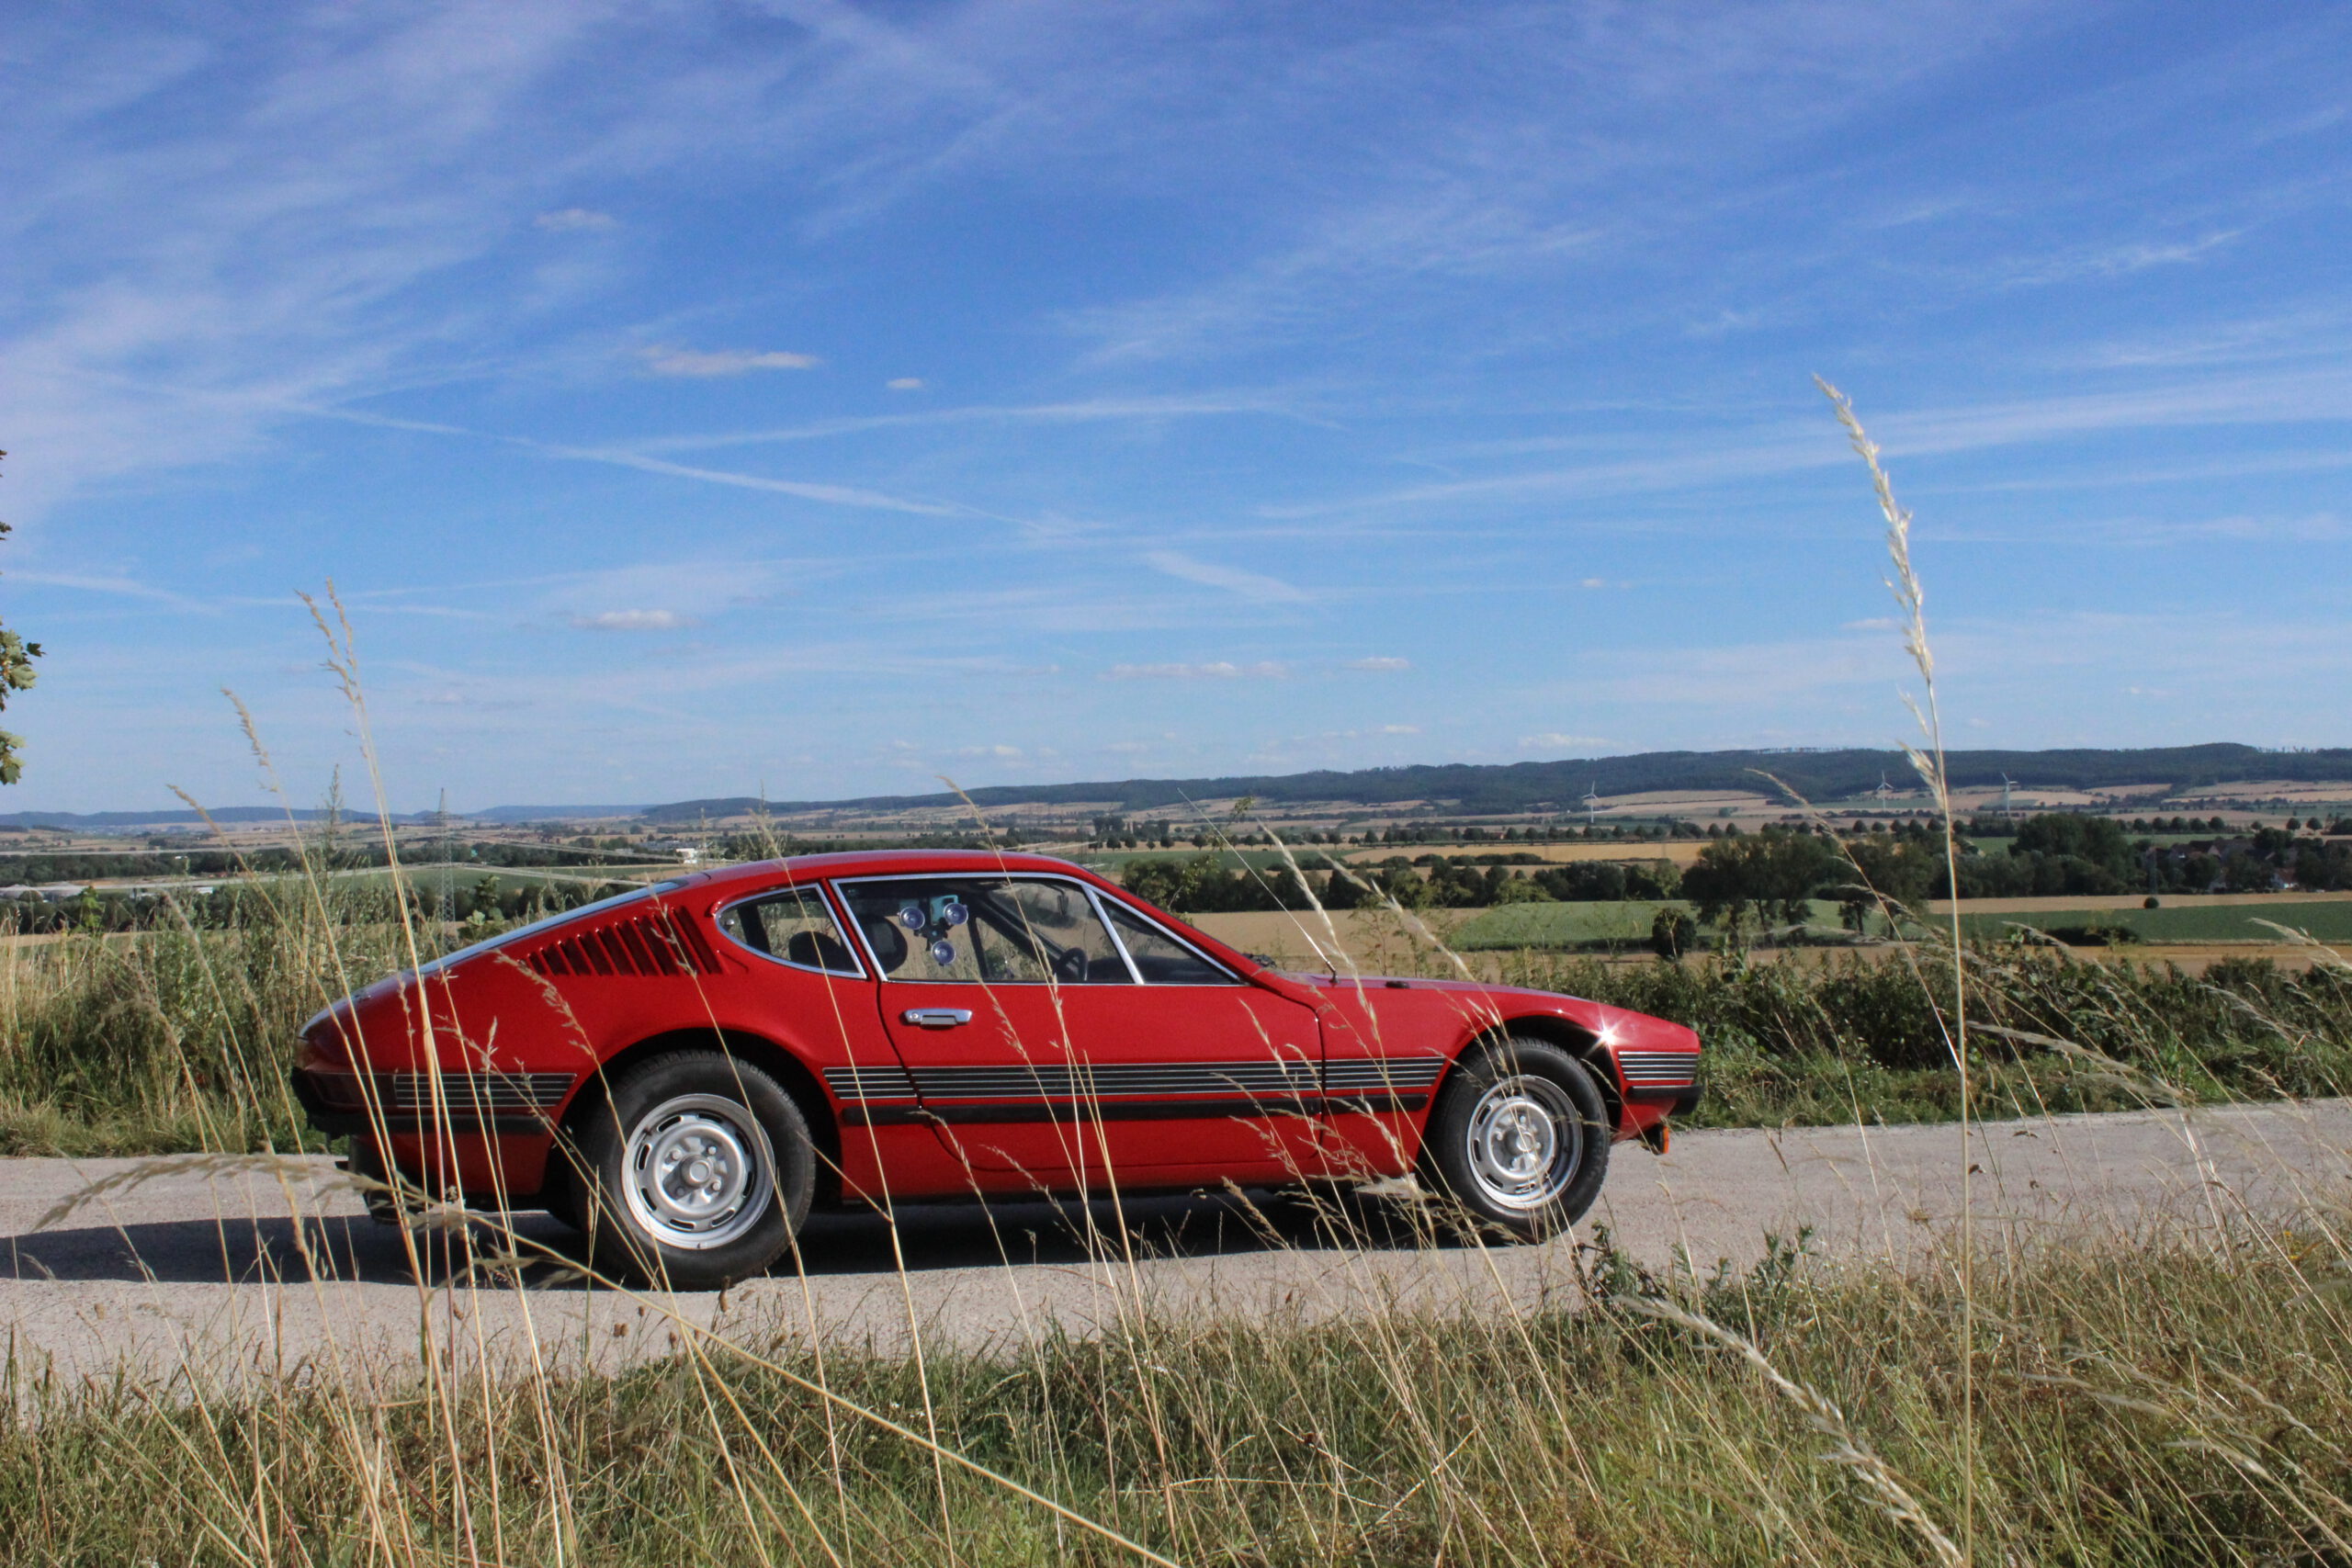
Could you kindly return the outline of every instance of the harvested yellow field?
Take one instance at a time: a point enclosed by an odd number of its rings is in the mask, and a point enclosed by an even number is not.
[[[1423,955],[1412,967],[1425,969],[1432,944],[1384,908],[1331,912],[1329,930],[1316,915],[1264,912],[1204,914],[1192,920],[1200,930],[1238,950],[1272,959],[1287,966],[1319,968],[1336,931],[1340,950],[1360,968],[1374,970],[1394,967],[1413,953]],[[1424,931],[1442,942],[1474,910],[1433,910],[1419,916]]]

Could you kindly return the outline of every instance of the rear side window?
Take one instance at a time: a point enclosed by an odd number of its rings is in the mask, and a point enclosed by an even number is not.
[[[718,923],[727,936],[753,951],[793,966],[831,974],[858,976],[863,973],[821,894],[815,887],[794,887],[730,907],[720,912]]]
[[[1136,916],[1115,901],[1105,897],[1101,901],[1143,982],[1148,985],[1195,986],[1238,984],[1238,978],[1163,931]]]

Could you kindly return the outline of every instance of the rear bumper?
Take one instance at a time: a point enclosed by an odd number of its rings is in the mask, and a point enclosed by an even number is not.
[[[545,1133],[553,1130],[552,1111],[568,1095],[574,1079],[568,1075],[533,1075],[522,1077],[495,1075],[442,1074],[436,1086],[430,1075],[379,1073],[373,1080],[373,1107],[335,1104],[323,1093],[313,1072],[298,1066],[289,1075],[290,1090],[314,1128],[329,1137],[445,1130],[452,1132]],[[336,1076],[356,1082],[351,1074]]]

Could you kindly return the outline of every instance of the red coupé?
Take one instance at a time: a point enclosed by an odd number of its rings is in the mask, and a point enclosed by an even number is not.
[[[1281,973],[1149,907],[1081,867],[1039,856],[957,852],[876,852],[810,856],[699,873],[542,921],[368,987],[311,1021],[292,1081],[321,1130],[354,1138],[355,1164],[482,1207],[545,1208],[589,1233],[599,1266],[695,1289],[757,1276],[785,1252],[812,1205],[1011,1193],[1157,1190],[1419,1175],[1477,1222],[1532,1238],[1579,1217],[1600,1189],[1611,1143],[1639,1139],[1663,1149],[1668,1114],[1695,1106],[1698,1038],[1681,1025],[1560,995],[1473,983]]]

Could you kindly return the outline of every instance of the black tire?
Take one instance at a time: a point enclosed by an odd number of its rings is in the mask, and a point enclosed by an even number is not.
[[[578,1145],[594,1191],[578,1203],[594,1262],[601,1270],[677,1290],[720,1289],[763,1274],[792,1243],[810,1207],[818,1165],[807,1120],[793,1098],[756,1066],[716,1051],[665,1054],[623,1071],[587,1116]]]
[[[545,1211],[574,1231],[585,1234],[590,1227],[586,1193],[591,1183],[586,1179],[587,1159],[571,1130],[559,1127],[548,1153],[537,1201]]]
[[[1515,1239],[1533,1241],[1562,1232],[1591,1207],[1605,1179],[1612,1130],[1602,1096],[1589,1069],[1567,1052],[1545,1042],[1516,1037],[1472,1048],[1450,1071],[1426,1128],[1421,1163],[1423,1175],[1463,1209],[1475,1228],[1498,1230]]]

